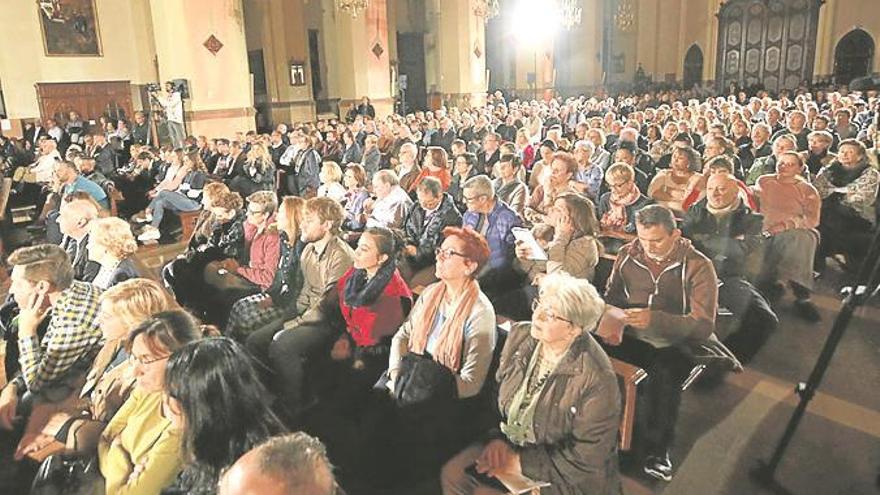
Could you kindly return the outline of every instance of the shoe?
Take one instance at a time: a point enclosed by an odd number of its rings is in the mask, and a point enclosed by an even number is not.
[[[815,304],[809,299],[798,299],[793,303],[797,314],[806,321],[814,323],[821,320],[821,316]]]
[[[662,456],[648,456],[643,469],[646,474],[659,480],[668,482],[672,480],[672,471],[673,467],[670,459],[668,453],[667,453]]]
[[[146,226],[143,231],[137,238],[140,241],[144,242],[151,241],[155,241],[159,240],[161,236],[161,232],[157,228],[150,226]]]
[[[152,215],[148,212],[142,212],[132,217],[132,220],[136,223],[148,223],[152,222]]]

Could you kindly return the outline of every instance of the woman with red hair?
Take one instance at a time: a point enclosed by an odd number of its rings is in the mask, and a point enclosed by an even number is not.
[[[482,427],[491,427],[492,420],[483,421],[478,412],[488,406],[488,396],[481,393],[488,374],[496,343],[496,322],[494,308],[477,283],[476,277],[489,258],[489,245],[482,235],[469,228],[448,227],[443,231],[444,241],[436,251],[436,276],[440,281],[423,290],[409,316],[393,338],[390,353],[387,384],[396,405],[382,414],[382,426],[370,428],[375,437],[367,443],[367,451],[378,447],[382,455],[366,455],[360,465],[368,470],[371,479],[401,482],[401,475],[412,481],[431,473],[436,474],[443,462],[478,436]],[[406,474],[398,468],[407,465]]]

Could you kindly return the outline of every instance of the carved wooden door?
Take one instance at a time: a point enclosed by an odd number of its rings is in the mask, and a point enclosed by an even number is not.
[[[812,80],[819,10],[825,0],[731,0],[722,5],[718,14],[719,27],[716,80],[719,90],[727,87],[732,83],[740,87],[760,86],[771,91],[796,88],[801,82]]]

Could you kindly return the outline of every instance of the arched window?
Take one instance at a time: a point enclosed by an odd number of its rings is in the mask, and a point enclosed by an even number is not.
[[[873,59],[875,47],[874,41],[868,33],[860,29],[854,29],[845,35],[838,43],[835,49],[834,66],[834,79],[837,84],[849,84],[853,79],[869,75],[871,71],[871,63]]]

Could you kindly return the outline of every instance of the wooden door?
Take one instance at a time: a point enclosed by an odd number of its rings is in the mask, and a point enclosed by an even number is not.
[[[129,81],[101,81],[99,82],[39,83],[35,84],[42,119],[54,118],[63,125],[67,120],[70,111],[77,111],[85,121],[96,120],[102,116],[112,119],[122,119],[131,120],[133,116],[132,95],[131,85]]]
[[[731,0],[722,5],[718,14],[719,27],[716,83],[720,91],[732,83],[741,88],[760,87],[772,91],[797,88],[802,82],[812,80],[819,10],[824,0]]]

